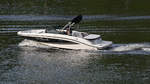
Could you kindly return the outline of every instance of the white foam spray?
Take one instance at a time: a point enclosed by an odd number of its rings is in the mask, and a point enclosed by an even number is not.
[[[45,48],[53,48],[49,46],[47,46],[45,45],[40,42],[35,41],[26,39],[24,40],[21,42],[20,42],[18,46],[24,47],[27,46],[32,47]]]
[[[127,44],[118,46],[111,49],[111,51],[115,51],[120,52],[125,51],[138,50],[139,48],[139,50],[143,48],[149,48],[150,50],[150,44],[144,43],[138,43],[134,44]]]

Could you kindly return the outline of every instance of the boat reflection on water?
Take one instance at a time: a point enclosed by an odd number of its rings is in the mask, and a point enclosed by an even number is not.
[[[85,67],[86,68],[92,55],[89,53],[85,51],[71,50],[53,49],[47,49],[31,47],[20,47],[21,49],[21,51],[19,55],[20,56],[19,59],[20,62],[22,67],[18,67],[20,71],[18,73],[19,77],[21,73],[21,78],[17,80],[21,83],[46,83],[46,84],[50,82],[54,84],[59,83],[69,83],[80,82],[81,78],[85,78],[85,83],[88,83],[88,80],[90,80],[90,72],[89,75],[85,75],[88,73],[83,71]],[[20,69],[21,68],[23,69]],[[25,80],[22,80],[23,79]]]
[[[145,59],[141,60],[141,57],[147,57],[142,54],[143,55],[132,54],[130,56],[128,52],[128,56],[125,54],[114,53],[110,52],[105,53],[105,51],[96,51],[76,50],[56,49],[51,49],[32,47],[18,47],[20,48],[18,60],[20,64],[19,69],[16,68],[17,72],[17,76],[21,78],[17,79],[19,83],[44,83],[48,84],[50,82],[55,84],[56,83],[72,83],[76,82],[86,84],[90,82],[91,83],[97,83],[95,82],[101,83],[105,82],[107,84],[111,84],[109,83],[113,81],[118,83],[125,81],[130,81],[129,79],[132,78],[132,75],[136,76],[141,75],[139,76],[145,75],[145,71],[144,72],[139,70],[139,68],[144,70],[149,66],[146,65],[148,65],[145,61]],[[141,61],[143,65],[144,63],[145,68],[140,66]],[[135,78],[136,79],[131,82],[136,82],[139,78]],[[134,62],[138,64],[135,66]],[[135,60],[130,60],[134,58]],[[139,73],[134,73],[134,72],[138,72]],[[126,74],[126,76],[123,75]],[[122,60],[125,59],[127,60]]]

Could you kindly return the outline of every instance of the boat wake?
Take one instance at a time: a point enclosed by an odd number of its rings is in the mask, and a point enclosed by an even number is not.
[[[44,48],[53,48],[48,46],[47,46],[39,42],[31,40],[25,39],[21,42],[20,42],[18,46],[21,47],[31,47]]]
[[[139,54],[146,55],[150,55],[150,43],[134,43],[130,44],[113,44],[110,49],[106,50],[104,50],[102,51],[104,55],[105,54]]]
[[[133,43],[131,44],[114,44],[108,49],[100,50],[100,52],[102,52],[104,54],[150,54],[150,43]],[[36,41],[30,40],[24,39],[26,40],[22,40],[24,41],[20,42],[18,46],[23,47],[31,47],[42,48],[51,49],[55,49],[52,47],[48,46]],[[57,49],[59,48],[54,48]]]
[[[150,49],[150,44],[148,43],[135,43],[131,44],[115,44],[111,47],[113,48],[109,50],[114,51],[120,52],[125,51],[139,50],[146,50]]]

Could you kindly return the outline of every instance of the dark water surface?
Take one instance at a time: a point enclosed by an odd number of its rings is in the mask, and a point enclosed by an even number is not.
[[[0,84],[149,84],[150,80],[150,14],[150,10],[149,1],[145,0],[119,0],[115,1],[111,0],[94,0],[90,1],[84,0],[41,0],[1,0],[0,3]],[[83,20],[80,24],[80,28],[75,30],[91,33],[100,34],[103,40],[109,40],[113,42],[113,44],[110,49],[101,50],[97,51],[75,50],[52,49],[30,42],[35,46],[21,47],[17,45],[25,39],[18,37],[16,33],[21,30],[33,29],[50,28],[55,28],[59,25],[63,26],[77,14],[84,14]]]
[[[150,17],[148,16],[144,16],[136,17],[137,20],[135,20],[130,16],[127,21],[126,18],[118,16],[110,16],[113,18],[107,19],[109,16],[98,15],[85,16],[83,21],[80,25],[79,31],[83,31],[91,33],[100,34],[104,40],[110,40],[114,42],[111,50],[90,51],[78,50],[80,51],[68,50],[44,48],[37,45],[33,47],[19,47],[18,45],[23,39],[15,34],[16,32],[21,30],[32,29],[49,28],[53,28],[58,25],[62,25],[66,23],[73,16],[31,16],[23,15],[19,16],[0,16],[1,19],[0,32],[0,83],[5,84],[65,84],[90,84],[88,83],[95,84],[148,84],[150,81],[150,45],[149,41],[150,31],[148,21],[149,23],[149,19],[143,19],[140,17]],[[125,18],[123,19],[118,20],[118,18]],[[44,18],[48,18],[45,21]]]

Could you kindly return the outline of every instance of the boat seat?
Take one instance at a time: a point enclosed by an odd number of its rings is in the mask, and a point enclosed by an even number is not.
[[[72,36],[77,37],[83,38],[88,35],[88,34],[84,32],[72,31]]]
[[[86,36],[83,38],[90,40],[96,39],[101,37],[99,36],[101,35],[94,34],[90,34]]]

